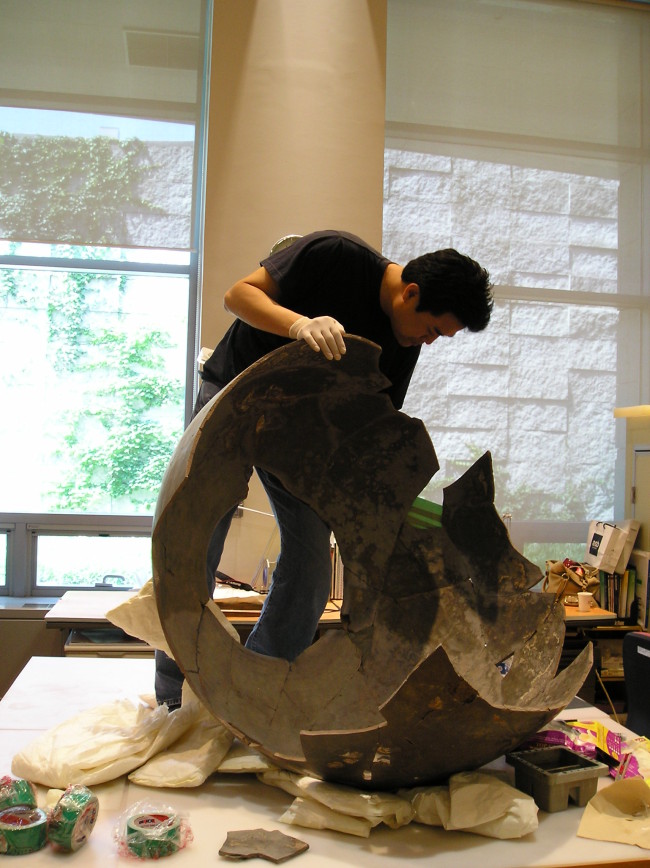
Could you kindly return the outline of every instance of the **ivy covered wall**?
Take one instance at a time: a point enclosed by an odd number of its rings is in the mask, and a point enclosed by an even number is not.
[[[187,248],[191,246],[192,168],[193,142],[144,142],[134,139],[122,141],[108,137],[23,136],[0,132],[0,236],[9,240],[85,245],[138,246],[157,248]]]

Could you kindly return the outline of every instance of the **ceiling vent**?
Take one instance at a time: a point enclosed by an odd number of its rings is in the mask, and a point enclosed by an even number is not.
[[[141,67],[191,70],[196,71],[199,61],[199,39],[198,35],[140,30],[125,30],[127,61],[128,65]]]

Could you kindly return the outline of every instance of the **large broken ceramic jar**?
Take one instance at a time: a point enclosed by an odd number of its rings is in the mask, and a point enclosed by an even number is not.
[[[556,674],[564,636],[564,609],[551,595],[529,591],[540,579],[539,570],[514,549],[493,505],[493,476],[488,453],[444,492],[442,527],[415,528],[406,519],[411,505],[439,466],[423,423],[395,410],[383,390],[389,384],[378,369],[379,347],[362,339],[347,337],[347,353],[340,362],[329,362],[300,342],[289,344],[255,363],[212,400],[192,422],[179,443],[163,481],[154,521],[153,558],[156,595],[165,636],[191,687],[219,721],[282,767],[364,788],[395,788],[444,780],[453,773],[477,767],[512,749],[550,720],[575,696],[591,666],[590,646],[564,671]],[[205,578],[206,549],[215,523],[232,507],[244,500],[253,466],[269,470],[332,527],[346,568],[341,630],[329,630],[292,663],[256,654],[242,646],[217,606],[208,597]]]

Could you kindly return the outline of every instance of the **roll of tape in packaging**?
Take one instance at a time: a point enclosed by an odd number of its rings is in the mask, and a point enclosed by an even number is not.
[[[181,820],[176,814],[151,813],[136,814],[128,820],[126,826],[126,842],[128,850],[139,858],[158,858],[169,855],[177,851],[181,845]]]
[[[39,808],[24,805],[20,805],[0,810],[0,854],[13,855],[23,855],[35,852],[45,846],[47,839],[47,815]]]
[[[35,791],[31,783],[24,779],[19,779],[8,776],[0,777],[0,810],[19,805],[26,805],[35,808],[37,804]]]
[[[80,785],[72,785],[66,789],[52,811],[48,820],[47,835],[50,842],[56,849],[70,852],[78,850],[85,844],[93,829],[97,818],[99,807],[98,799],[87,787]]]

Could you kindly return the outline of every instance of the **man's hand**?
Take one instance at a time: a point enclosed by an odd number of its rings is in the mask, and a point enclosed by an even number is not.
[[[289,330],[289,337],[295,340],[303,340],[316,352],[321,351],[328,360],[335,359],[339,360],[346,351],[343,335],[345,329],[337,320],[328,316],[320,316],[315,318],[301,317],[292,324]]]

